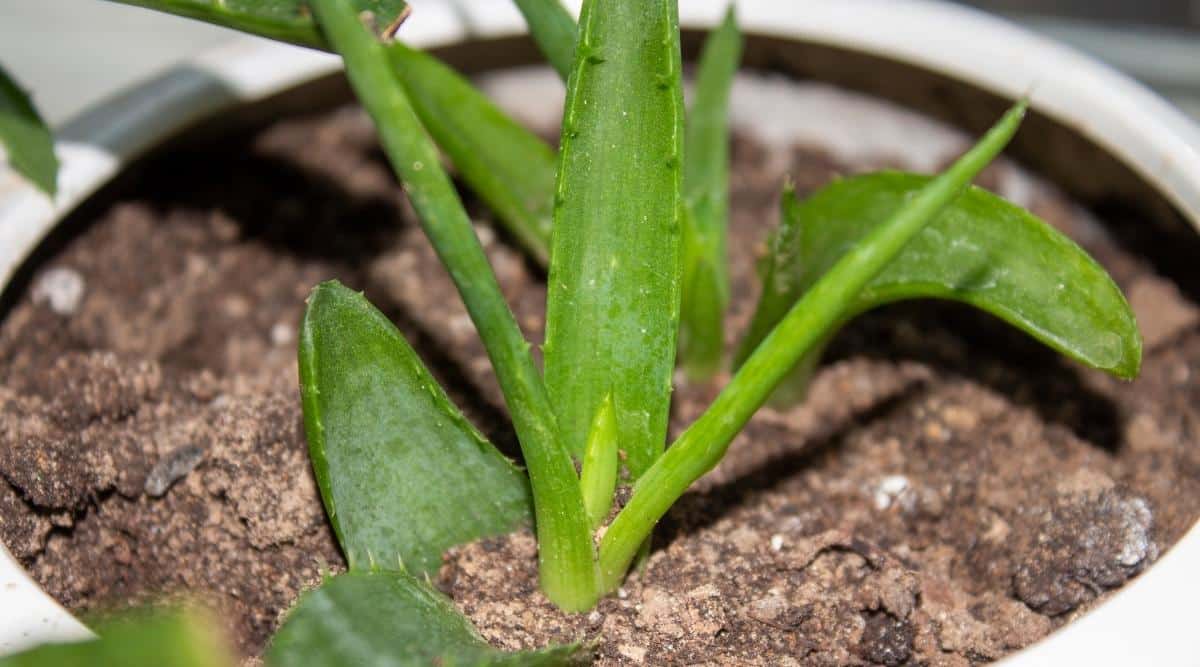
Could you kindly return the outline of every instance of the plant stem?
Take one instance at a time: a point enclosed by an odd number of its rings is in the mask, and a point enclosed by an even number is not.
[[[580,611],[592,607],[598,595],[594,549],[579,482],[572,460],[558,438],[555,420],[544,386],[530,354],[530,348],[511,313],[459,197],[440,164],[438,152],[426,134],[399,81],[393,76],[384,47],[365,29],[350,0],[312,0],[312,7],[327,38],[343,57],[350,82],[378,128],[384,148],[443,264],[447,267],[488,352],[510,410],[528,469],[534,496],[542,587],[550,599],[567,610]]]
[[[694,481],[717,465],[732,440],[796,364],[813,346],[823,341],[828,331],[842,321],[845,311],[853,305],[856,295],[903,250],[906,244],[964,190],[974,177],[1003,149],[1018,128],[1028,104],[1023,100],[1007,113],[979,143],[887,220],[850,249],[795,305],[753,353],[703,415],[697,419],[635,484],[633,496],[609,527],[600,546],[601,587],[606,591],[618,586],[638,548],[660,518]]]

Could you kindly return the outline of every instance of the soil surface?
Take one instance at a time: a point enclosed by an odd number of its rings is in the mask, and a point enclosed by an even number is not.
[[[1153,259],[1133,254],[1053,188],[1026,178],[1021,202],[1076,238],[1111,271],[1134,305],[1147,343],[1142,378],[1126,384],[1066,362],[991,317],[947,303],[902,304],[859,318],[835,341],[804,405],[763,409],[720,465],[663,520],[646,567],[590,615],[561,615],[536,590],[535,543],[527,532],[462,547],[449,553],[437,581],[497,647],[522,648],[563,640],[595,639],[598,664],[961,665],[990,661],[1034,641],[1098,602],[1161,555],[1200,514],[1200,318],[1196,298],[1156,271]],[[386,166],[364,113],[350,106],[176,149],[134,169],[108,197],[75,217],[73,234],[39,262],[11,302],[0,330],[0,534],[41,585],[72,610],[86,612],[176,594],[201,594],[224,610],[243,654],[256,655],[300,589],[343,563],[315,490],[300,423],[294,343],[304,297],[315,283],[333,276],[358,289],[393,317],[466,413],[506,452],[517,453],[501,397],[473,327]],[[836,176],[890,162],[844,163],[814,147],[771,148],[741,134],[734,148],[731,347],[750,316],[758,289],[754,273],[785,177],[807,192]],[[544,275],[488,224],[483,206],[470,204],[481,237],[522,326],[537,340],[543,327]],[[726,377],[707,385],[680,385],[672,420],[675,431],[699,414]],[[1018,172],[1003,163],[987,172],[982,183],[1000,188]]]

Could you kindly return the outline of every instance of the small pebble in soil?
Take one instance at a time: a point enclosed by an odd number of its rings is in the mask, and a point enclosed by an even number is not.
[[[295,337],[295,332],[292,326],[283,322],[278,322],[270,329],[270,339],[273,345],[281,347],[292,343]]]
[[[909,489],[909,481],[904,475],[889,475],[880,480],[874,489],[873,496],[876,509],[881,511],[887,509],[904,493]]]
[[[1108,489],[1097,493],[1078,493],[1061,498],[1045,511],[1027,556],[1017,567],[1013,579],[1015,595],[1034,610],[1050,616],[1066,613],[1093,599],[1103,591],[1121,585],[1157,558],[1158,549],[1153,539],[1153,514],[1146,500],[1119,489]]]
[[[84,279],[80,273],[68,267],[54,267],[42,273],[31,289],[31,295],[34,303],[47,304],[53,312],[59,315],[67,316],[74,314],[82,301],[86,287]]]
[[[204,450],[198,445],[187,445],[176,449],[161,458],[152,469],[146,479],[144,487],[145,492],[152,497],[162,497],[173,484],[187,475],[195,469],[204,458]]]

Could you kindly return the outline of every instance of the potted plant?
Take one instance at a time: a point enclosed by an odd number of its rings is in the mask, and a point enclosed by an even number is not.
[[[846,313],[895,297],[877,285],[876,297],[858,305],[846,300],[852,300],[857,289],[847,291],[844,295],[832,288],[818,288],[804,299],[832,299],[825,307],[813,307],[809,302],[804,308],[795,307],[782,321],[794,328],[793,334],[781,334],[766,339],[777,343],[758,347],[759,352],[749,355],[748,367],[738,377],[743,379],[721,395],[708,417],[697,423],[701,425],[690,431],[691,441],[687,435],[662,459],[654,451],[656,438],[651,437],[640,451],[634,447],[646,429],[635,428],[631,431],[621,430],[629,428],[634,414],[628,410],[630,405],[643,407],[643,399],[626,399],[627,392],[649,392],[656,395],[661,394],[662,383],[640,383],[633,377],[618,382],[608,378],[608,388],[566,389],[580,382],[577,373],[604,375],[605,365],[611,367],[616,362],[630,360],[652,348],[653,344],[595,355],[595,343],[583,333],[569,330],[569,321],[577,325],[603,321],[603,315],[594,314],[572,320],[567,314],[554,317],[554,293],[551,296],[551,320],[565,323],[560,325],[568,329],[555,330],[552,323],[549,338],[553,350],[566,349],[547,353],[547,383],[558,383],[560,390],[554,396],[561,402],[579,397],[578,418],[570,418],[580,423],[577,451],[583,462],[582,492],[562,493],[562,482],[557,489],[551,484],[539,490],[539,475],[543,481],[554,478],[552,459],[539,462],[538,456],[547,456],[545,451],[538,452],[539,412],[534,371],[529,371],[519,354],[510,354],[524,343],[511,325],[506,325],[501,311],[494,310],[495,300],[479,293],[480,285],[487,287],[486,272],[473,274],[472,271],[487,271],[478,263],[458,266],[455,261],[466,261],[455,254],[470,245],[469,238],[461,236],[461,225],[445,225],[439,220],[439,215],[454,217],[453,206],[446,204],[450,200],[438,173],[437,156],[417,141],[420,133],[388,126],[395,117],[380,109],[403,110],[404,98],[396,97],[387,80],[392,76],[380,64],[379,48],[361,37],[351,37],[356,22],[344,20],[350,14],[325,14],[338,11],[335,2],[325,9],[318,6],[318,14],[328,21],[326,29],[341,31],[331,40],[348,39],[338,46],[350,62],[350,74],[368,107],[380,121],[386,145],[397,167],[405,175],[403,180],[411,187],[418,207],[424,214],[427,229],[443,257],[447,257],[453,271],[457,273],[463,293],[476,319],[476,326],[483,332],[517,421],[517,432],[534,476],[535,506],[540,506],[539,512],[549,512],[538,523],[539,533],[548,532],[542,537],[543,584],[549,597],[559,605],[576,610],[590,607],[601,588],[587,584],[589,577],[579,575],[594,556],[588,556],[573,560],[570,553],[583,553],[583,550],[572,549],[580,540],[569,539],[572,523],[589,522],[594,525],[604,522],[615,485],[618,449],[615,443],[628,443],[622,449],[626,449],[626,464],[632,475],[645,471],[651,481],[637,486],[617,519],[604,534],[600,547],[602,589],[616,586],[628,563],[634,559],[639,546],[644,542],[648,529],[670,502],[703,471],[715,464],[716,460],[690,452],[696,449],[718,457],[749,413],[766,398],[768,392],[801,356],[812,356],[811,346],[824,344],[824,334],[842,321]],[[354,295],[330,285],[317,292],[310,304],[310,314],[301,336],[301,366],[306,389],[306,414],[309,426],[309,440],[314,449],[319,484],[353,572],[331,580],[332,582],[325,591],[312,594],[310,605],[338,603],[337,595],[344,595],[346,604],[380,595],[376,603],[369,607],[376,612],[390,604],[398,604],[397,599],[411,606],[411,595],[425,595],[419,584],[407,581],[400,571],[429,569],[443,547],[488,532],[495,532],[497,523],[505,523],[520,514],[521,491],[514,491],[508,506],[498,503],[491,517],[478,517],[478,526],[458,525],[442,520],[441,525],[470,531],[482,531],[467,535],[458,534],[439,536],[450,541],[445,543],[430,542],[428,539],[397,549],[395,541],[397,539],[384,520],[360,512],[372,507],[372,499],[355,496],[354,489],[363,489],[378,498],[388,492],[389,485],[380,484],[373,488],[370,481],[339,487],[338,478],[346,474],[345,468],[361,468],[364,460],[372,460],[371,471],[388,473],[388,466],[395,464],[370,458],[370,454],[345,455],[342,443],[364,442],[364,434],[352,430],[369,421],[362,416],[345,417],[347,402],[336,397],[354,394],[354,389],[331,390],[324,387],[345,384],[345,368],[363,368],[365,371],[403,375],[406,369],[418,368],[408,381],[413,386],[408,401],[433,400],[426,408],[410,407],[410,412],[432,414],[439,425],[462,422],[443,394],[429,388],[436,385],[409,352],[403,353],[406,346],[387,325]],[[881,211],[908,211],[904,203],[911,196],[918,202],[932,206],[923,216],[915,213],[901,214],[897,227],[886,225],[874,229],[905,229],[905,221],[911,226],[910,233],[916,233],[919,224],[927,223],[933,211],[956,201],[950,191],[922,190],[926,183],[920,179],[906,181],[909,177],[883,176],[851,179],[830,189],[801,205],[793,197],[784,198],[786,230],[778,235],[768,271],[767,284],[775,286],[759,309],[760,316],[755,318],[760,331],[769,330],[816,276],[796,273],[790,264],[799,254],[806,265],[822,264],[822,246],[831,253],[830,266],[847,242],[845,238],[812,239],[828,228],[813,221],[821,220],[823,215],[841,219],[869,221],[875,225],[879,220],[872,220],[872,206]],[[612,85],[620,86],[621,81],[631,81],[640,73],[649,76],[647,68],[655,63],[629,61],[625,55],[610,55],[600,45],[608,40],[632,39],[631,45],[638,44],[637,33],[627,30],[633,23],[605,24],[603,15],[599,13],[596,42],[584,41],[575,65],[581,71],[634,68],[621,71],[631,76],[618,78],[589,92],[586,84],[589,76],[577,74],[579,81],[573,86],[573,102],[568,106],[568,120],[564,131],[564,163],[560,171],[558,206],[573,221],[569,228],[589,231],[589,238],[604,234],[606,227],[588,227],[589,216],[597,215],[595,201],[603,213],[605,200],[612,200],[617,193],[634,190],[634,182],[600,183],[604,180],[588,178],[593,163],[587,158],[573,167],[567,166],[572,155],[587,156],[593,153],[609,153],[608,145],[585,146],[572,149],[571,144],[579,135],[587,138],[598,124],[603,125],[604,113],[615,115],[621,109],[596,110],[612,105],[612,101],[605,98]],[[685,220],[680,224],[691,232],[685,233],[690,242],[684,246],[693,255],[683,265],[684,276],[689,276],[689,267],[704,266],[704,260],[709,260],[720,243],[707,240],[703,226],[686,220],[688,216],[699,219],[709,216],[719,221],[722,216],[705,210],[712,198],[709,194],[720,189],[720,174],[700,174],[687,180],[698,184],[686,208]],[[1097,345],[1088,350],[1086,342],[1055,337],[1052,328],[1039,330],[1044,340],[1056,344],[1062,350],[1099,366],[1106,366],[1125,374],[1136,368],[1136,350],[1129,344],[1107,345],[1109,340],[1103,336],[1088,336]],[[644,243],[669,241],[672,232],[668,229],[639,242],[636,237],[610,233],[610,239],[583,245],[562,234],[555,241],[554,255],[558,259],[577,255],[580,258],[569,266],[589,266],[588,253],[592,248],[605,248],[615,253],[606,259],[619,262],[622,258],[637,258],[636,252],[645,252]],[[661,306],[642,309],[643,312],[633,314],[636,317],[647,318],[648,326],[663,328],[668,352],[653,352],[651,349],[648,360],[668,359],[673,348],[672,290],[679,289],[678,279],[668,281],[650,292],[668,297]],[[968,180],[1015,129],[1016,115],[1013,115],[965,162],[953,167],[948,180],[934,181],[944,186]],[[520,489],[506,480],[521,478],[499,460],[486,458],[493,455],[484,453],[484,460],[474,470],[482,475],[470,482],[492,490],[485,494],[489,499],[504,499],[503,488]],[[657,150],[674,145],[669,143],[672,132],[645,130],[645,137],[633,140],[626,150],[612,150],[607,159],[631,161],[625,168],[616,168],[614,173],[628,179],[633,174],[633,165],[646,164],[640,152],[653,147],[655,141],[669,141]],[[692,272],[684,285],[684,318],[694,315],[696,319],[689,319],[687,326],[701,331],[706,321],[702,309],[696,307],[697,301],[687,302],[687,286],[704,279],[695,277],[708,275],[708,279],[717,281],[716,287],[700,293],[720,293],[720,278],[711,276],[712,262],[708,264],[710,274]],[[578,285],[564,287],[558,301],[568,303],[577,295],[586,293],[586,287],[596,276],[584,271],[582,274],[571,274],[571,268],[559,269],[557,273],[552,264],[551,275],[575,275],[575,278],[564,278],[564,282],[581,281]],[[658,72],[659,85],[650,86],[652,90],[671,91],[673,80],[677,80],[678,65],[672,66],[669,58],[672,48],[668,43],[657,64],[666,69]],[[667,176],[654,176],[663,182],[656,186],[644,185],[646,192],[667,192],[679,188],[678,179],[669,174],[683,167],[678,157],[673,161],[668,150],[664,165]],[[622,288],[618,282],[609,297],[616,299],[617,304],[635,301],[635,292],[622,293],[621,290],[640,290],[653,283],[656,273],[639,278]],[[834,275],[859,276],[857,279],[848,278],[853,285],[856,279],[860,288],[872,280],[879,267],[864,269],[861,263],[856,275],[853,262],[835,264]],[[913,292],[904,285],[925,284],[928,289],[929,277],[910,278],[913,272],[929,269],[929,260],[914,263],[909,267],[909,279],[901,272],[901,281],[879,285],[897,285],[902,297]],[[987,207],[1003,206],[979,192],[953,205],[984,207],[971,215],[964,214],[967,220],[987,217]],[[656,113],[668,120],[669,114],[680,114],[680,109],[647,97],[643,102],[645,111],[636,117],[654,117]],[[1006,304],[989,304],[996,311],[1035,330],[1044,320],[1029,317],[1018,309],[1005,311]],[[476,437],[469,426],[457,426],[458,434],[447,441],[447,451],[453,454],[452,459],[463,456],[462,438],[471,439]],[[305,612],[303,603],[290,622],[316,624],[315,629],[298,633],[304,637],[320,636],[320,618]],[[391,564],[376,561],[372,549],[383,543],[385,552],[399,551],[405,555],[405,563],[393,568]],[[480,171],[471,172],[470,155],[459,151],[459,167],[466,176],[480,182],[473,184],[477,189],[486,190],[487,183],[482,182]],[[1123,304],[1119,296],[1099,296],[1097,299],[1110,299],[1095,312],[1100,319],[1119,312]],[[1050,282],[1040,286],[1063,290],[1066,284],[1104,284],[1095,282],[1098,278],[1067,277],[1063,280],[1048,279]],[[400,47],[391,56],[412,67],[399,69],[410,74],[418,70],[418,57]],[[1104,334],[1120,332],[1121,322],[1132,323],[1130,319],[1095,323],[1087,333],[1098,332]],[[529,216],[533,224],[523,229],[531,235],[523,238],[520,225],[514,225],[514,236],[532,246],[536,241],[538,219]],[[367,323],[360,343],[341,345],[335,343],[358,335],[355,331],[360,325],[350,323],[355,317]],[[855,205],[872,202],[866,210],[841,211],[835,214],[824,213],[849,201]],[[421,506],[421,501],[413,498],[391,498],[381,506],[386,509],[389,502],[403,507]],[[389,388],[389,392],[396,392],[395,386],[405,386],[405,380],[381,377],[374,385]],[[434,136],[439,136],[438,117],[423,113],[421,119]],[[303,643],[295,640],[297,631],[276,645],[287,649]],[[354,358],[356,351],[373,350],[370,364]],[[667,246],[655,250],[656,255],[670,256],[681,251]],[[811,347],[792,349],[792,344],[806,336],[815,336],[806,344]],[[583,129],[572,126],[573,112],[585,119]],[[698,372],[705,372],[703,353],[685,352],[700,360]],[[810,318],[827,311],[826,320],[817,327]],[[389,434],[403,429],[402,422],[393,422],[385,430]],[[598,361],[600,372],[586,371],[587,360]],[[576,196],[589,204],[570,213]],[[455,153],[442,127],[443,146],[453,155]],[[448,462],[430,467],[434,473],[452,468]],[[460,519],[472,513],[460,507],[451,514]],[[1020,238],[994,238],[993,244],[1002,245],[1005,241],[1019,242]],[[387,408],[377,407],[370,413],[381,420]],[[505,203],[492,193],[492,207],[501,208]],[[394,393],[378,397],[381,405],[395,398]],[[447,507],[467,500],[451,501],[449,495],[442,495]],[[870,255],[851,254],[862,262],[872,262]],[[303,645],[304,656],[312,660],[312,646]],[[631,324],[617,328],[627,334],[637,328]],[[721,411],[731,409],[742,417],[730,418]],[[583,505],[573,509],[564,504],[578,499]],[[701,145],[702,140],[689,136],[688,145]],[[562,178],[569,181],[573,172],[583,179],[564,184]],[[406,83],[410,95],[417,99],[413,83]],[[671,218],[666,208],[653,217]],[[509,211],[509,217],[519,218],[523,210]],[[1135,339],[1116,333],[1117,340],[1133,341]],[[671,375],[669,365],[655,373]],[[763,372],[775,378],[769,382],[763,382]],[[459,632],[455,641],[462,642],[467,635]],[[776,296],[783,304],[770,304],[772,296]],[[846,279],[821,285],[847,284]],[[562,480],[575,479],[574,469]],[[898,239],[895,241],[897,253],[904,244]],[[651,337],[655,345],[662,346],[664,341]],[[563,355],[569,360],[555,361],[554,356]],[[392,362],[384,362],[392,353],[397,355]],[[347,351],[352,357],[343,358],[337,355]],[[560,421],[568,418],[560,411],[557,417]],[[430,188],[427,200],[421,188]],[[1011,213],[1008,219],[1017,219],[1020,213]],[[385,593],[389,585],[393,590],[390,598]],[[1070,251],[1071,246],[1060,247],[1060,252]],[[386,580],[386,587],[372,582]],[[638,173],[642,178],[648,173],[644,169]],[[538,473],[539,466],[551,466]],[[557,249],[557,243],[565,244],[562,250]],[[798,239],[803,240],[800,246],[793,245]],[[658,200],[651,196],[649,206]],[[708,161],[708,164],[719,164],[719,160]],[[346,587],[365,586],[362,590]],[[618,101],[628,101],[626,98],[616,97]],[[1046,318],[1046,312],[1035,314]],[[436,606],[436,600],[425,601]],[[596,52],[583,52],[594,47]],[[1012,254],[1020,257],[1020,249]],[[389,363],[399,365],[387,369]],[[853,230],[842,229],[843,232],[853,233]],[[681,470],[696,469],[682,474]],[[639,494],[638,490],[653,490]],[[555,545],[564,550],[556,552]],[[909,194],[923,191],[923,195]],[[696,338],[703,338],[703,334],[696,334]],[[1068,263],[1069,268],[1080,268]],[[1044,228],[1032,225],[1030,229]],[[545,47],[550,54],[554,49]],[[379,632],[386,632],[385,628],[379,628]],[[323,364],[332,364],[332,367],[324,367]],[[556,521],[567,522],[560,526]],[[586,541],[590,550],[590,538]]]

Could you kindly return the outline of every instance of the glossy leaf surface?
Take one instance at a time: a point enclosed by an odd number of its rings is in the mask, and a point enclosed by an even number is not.
[[[475,430],[452,403],[393,324],[361,295],[333,281],[318,286],[310,296],[300,333],[300,372],[306,431],[315,472],[326,508],[352,569],[365,569],[375,565],[395,569],[401,561],[412,572],[436,572],[444,549],[484,536],[506,532],[531,517],[526,477]]]
[[[47,194],[53,196],[57,188],[58,161],[55,155],[52,134],[36,110],[26,92],[0,66],[0,145],[3,149],[11,166]]]
[[[348,572],[328,580],[320,587],[303,595],[272,641],[266,656],[267,667],[345,667],[349,665],[405,667],[450,666],[510,666],[547,667],[572,664],[579,647],[569,646],[517,653],[506,653],[490,648],[452,603],[425,582],[403,572]]]
[[[587,1],[583,6],[575,70],[571,75],[564,117],[549,278],[545,366],[546,383],[554,402],[562,439],[577,458],[582,458],[590,425],[605,397],[611,393],[620,446],[625,452],[628,469],[636,477],[656,459],[664,446],[675,353],[680,293],[680,229],[683,102],[681,91],[678,22],[675,2],[667,0],[625,0],[618,2]]]
[[[1134,317],[1125,299],[1106,272],[1071,240],[1027,211],[980,188],[971,187],[914,238],[904,251],[861,292],[847,318],[882,304],[913,298],[948,299],[967,303],[1000,317],[1068,357],[1127,379],[1136,375],[1140,366],[1141,344]],[[764,279],[763,294],[742,351],[747,355],[805,291],[854,244],[930,181],[927,176],[895,172],[887,172],[839,180],[801,202],[788,192],[782,199],[782,225],[772,242]]]

